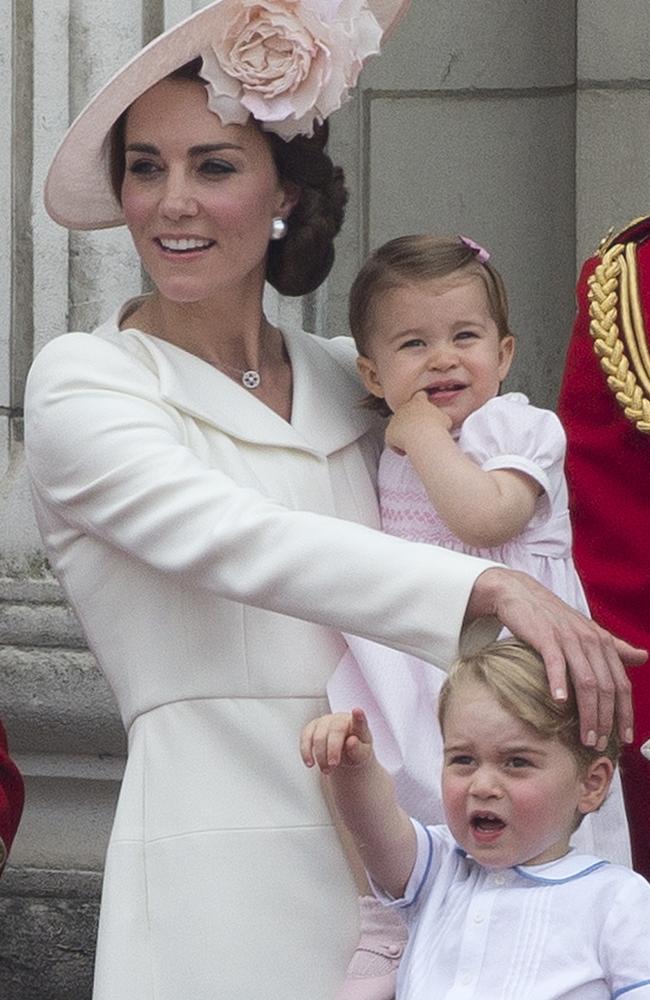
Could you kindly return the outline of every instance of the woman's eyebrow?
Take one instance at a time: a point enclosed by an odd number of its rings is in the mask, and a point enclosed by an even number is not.
[[[159,155],[159,149],[153,145],[144,143],[130,143],[125,147],[125,151],[130,152],[129,151],[147,153],[153,155]]]
[[[234,143],[226,143],[210,144],[205,144],[193,146],[189,149],[190,156],[197,156],[212,152],[217,152],[225,150],[242,150],[243,147]]]
[[[213,152],[217,152],[225,150],[241,150],[242,147],[233,143],[220,143],[216,144],[204,144],[193,146],[188,151],[191,156],[198,156]],[[136,142],[130,143],[126,146],[126,152],[137,152],[146,153],[152,155],[160,155],[160,150],[154,144]]]

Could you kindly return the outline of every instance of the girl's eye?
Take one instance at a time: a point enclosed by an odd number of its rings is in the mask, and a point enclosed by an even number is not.
[[[200,165],[199,169],[201,173],[210,176],[216,176],[235,172],[235,168],[229,163],[222,160],[210,159],[203,161]]]
[[[420,347],[424,345],[424,341],[420,338],[412,338],[404,342],[400,346],[400,350],[417,347]]]
[[[456,340],[471,340],[478,339],[479,334],[475,331],[469,330],[464,330],[456,333]]]

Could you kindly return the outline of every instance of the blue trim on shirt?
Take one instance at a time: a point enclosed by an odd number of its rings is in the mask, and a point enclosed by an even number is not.
[[[514,866],[514,870],[524,879],[546,885],[555,885],[564,884],[583,877],[610,863],[602,860],[583,870],[563,878],[547,878],[528,873],[521,866]]]
[[[616,998],[621,996],[626,993],[644,986],[650,985],[650,979],[645,979],[647,980],[640,981],[631,985],[624,987],[612,994],[612,1000],[616,1000]]]
[[[431,834],[428,828],[417,820],[413,820],[423,829],[426,834],[428,843],[429,851],[424,873],[422,877],[419,885],[411,901],[408,905],[411,906],[415,905],[422,890],[426,882],[431,868],[433,857],[433,843]]]

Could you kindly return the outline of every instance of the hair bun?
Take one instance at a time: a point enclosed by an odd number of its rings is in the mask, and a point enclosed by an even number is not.
[[[342,225],[348,196],[342,168],[334,165],[325,150],[328,136],[327,123],[318,126],[312,137],[299,136],[287,143],[271,133],[270,140],[276,165],[282,180],[296,184],[301,190],[301,195],[288,220],[288,231],[284,239],[270,244],[266,279],[281,295],[300,296],[315,290],[325,280],[333,265],[335,254],[333,242]]]

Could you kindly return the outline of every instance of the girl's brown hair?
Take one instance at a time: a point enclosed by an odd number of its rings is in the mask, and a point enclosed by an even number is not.
[[[402,236],[391,240],[381,246],[370,255],[356,277],[349,294],[349,324],[359,355],[369,356],[374,313],[384,293],[394,288],[423,281],[452,278],[460,281],[476,276],[484,283],[490,314],[498,329],[500,339],[512,336],[508,320],[508,302],[504,284],[500,274],[490,263],[479,261],[476,250],[467,245],[460,237],[420,234]],[[370,395],[364,404],[388,417],[391,412],[384,399]]]

